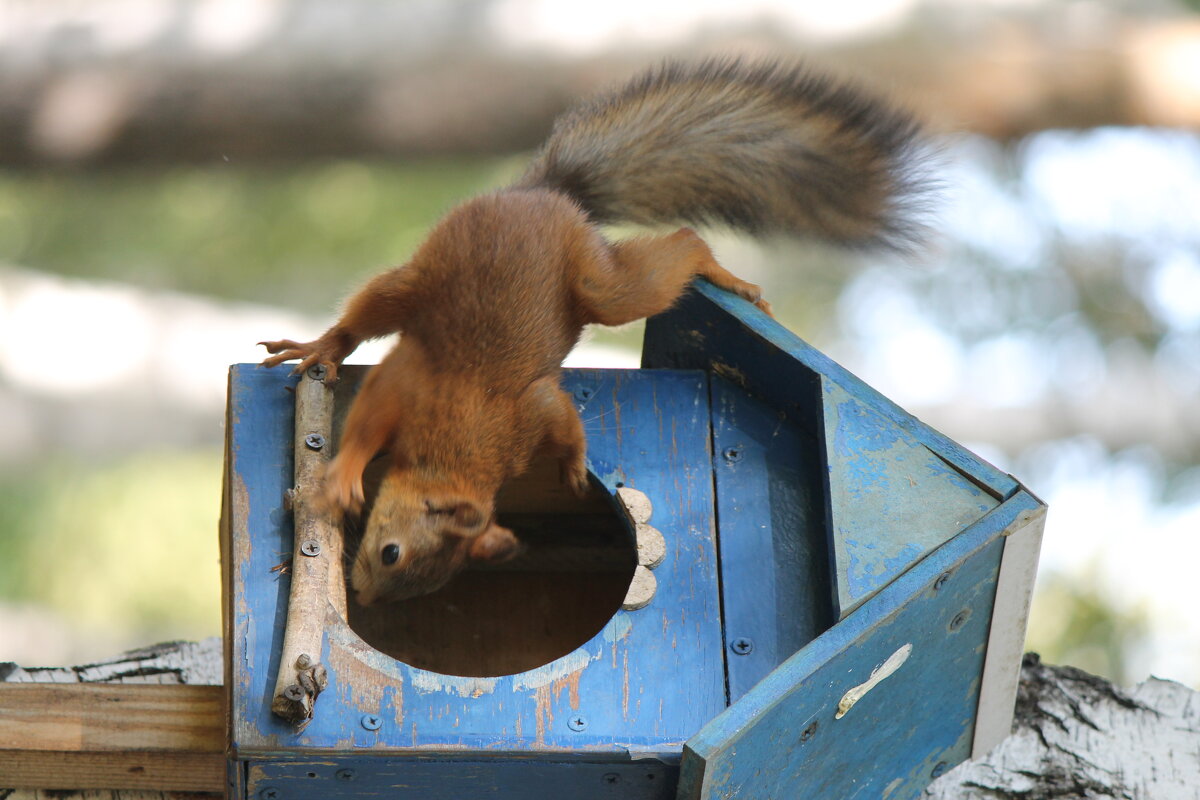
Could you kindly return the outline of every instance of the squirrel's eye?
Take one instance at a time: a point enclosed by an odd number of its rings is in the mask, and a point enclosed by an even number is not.
[[[394,564],[399,559],[400,551],[398,545],[394,544],[387,544],[382,550],[381,556],[382,562],[385,566]]]

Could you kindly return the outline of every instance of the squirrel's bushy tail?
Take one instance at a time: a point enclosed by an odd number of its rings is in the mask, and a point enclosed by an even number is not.
[[[925,150],[916,122],[907,114],[847,86],[803,69],[733,61],[706,61],[693,66],[671,63],[640,77],[614,93],[594,99],[562,115],[518,186],[545,186],[574,197],[596,222],[723,224],[755,234],[777,232],[814,235],[850,246],[882,245],[906,251],[920,239],[922,211],[930,193]]]

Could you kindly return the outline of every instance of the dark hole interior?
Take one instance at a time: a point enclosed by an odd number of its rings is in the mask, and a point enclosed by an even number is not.
[[[524,475],[505,484],[497,500],[498,522],[514,531],[526,548],[518,558],[502,564],[469,567],[439,591],[425,596],[368,608],[359,607],[348,593],[348,625],[372,647],[412,666],[445,674],[478,677],[513,674],[541,666],[576,649],[597,634],[621,607],[638,559],[632,532],[609,493],[594,480],[591,494],[579,499],[561,485],[555,462],[539,461]],[[352,558],[385,463],[380,458],[368,468],[364,481],[368,504],[361,521],[346,524],[347,552]]]

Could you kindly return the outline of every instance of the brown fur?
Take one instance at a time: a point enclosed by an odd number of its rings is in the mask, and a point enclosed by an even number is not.
[[[380,451],[391,459],[353,566],[351,583],[363,605],[437,590],[471,559],[500,560],[516,552],[516,538],[494,520],[494,497],[503,481],[524,471],[539,450],[558,458],[564,482],[580,493],[588,486],[583,428],[570,398],[558,385],[559,366],[588,323],[617,325],[658,313],[670,307],[697,275],[770,311],[757,286],[741,281],[716,263],[709,248],[691,229],[609,243],[595,225],[599,219],[758,219],[755,229],[815,230],[850,242],[888,236],[886,215],[900,184],[883,181],[885,154],[871,154],[869,143],[848,147],[864,123],[828,96],[828,86],[797,108],[784,108],[779,87],[760,78],[784,75],[776,71],[741,72],[707,66],[698,71],[668,70],[566,117],[527,176],[516,187],[465,202],[439,222],[408,264],[377,276],[350,300],[340,320],[315,342],[268,341],[268,366],[299,358],[298,371],[322,362],[331,382],[341,361],[363,340],[400,331],[400,342],[366,379],[348,414],[339,451],[326,472],[326,496],[336,508],[356,512],[363,504],[362,470]],[[816,190],[798,199],[777,199],[768,172],[800,172],[814,164],[820,185],[827,166],[850,201],[833,203]],[[789,142],[770,139],[798,125],[805,129],[799,161]],[[693,132],[694,127],[716,129],[724,146]],[[569,177],[562,166],[569,163],[592,171]],[[384,555],[391,544],[400,554],[391,564]]]

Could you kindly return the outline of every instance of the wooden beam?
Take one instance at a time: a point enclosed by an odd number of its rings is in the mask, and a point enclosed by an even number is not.
[[[223,686],[107,684],[0,684],[0,772],[3,788],[110,789],[210,792],[222,792],[225,784],[225,736]]]

